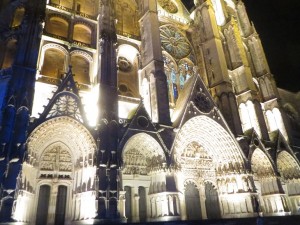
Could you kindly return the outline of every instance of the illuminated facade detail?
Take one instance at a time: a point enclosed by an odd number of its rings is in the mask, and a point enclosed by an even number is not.
[[[162,47],[171,55],[177,59],[180,59],[185,57],[189,55],[191,51],[191,47],[187,40],[175,27],[168,25],[164,26],[160,26],[160,30]]]
[[[175,1],[169,0],[158,0],[158,2],[164,10],[165,10],[169,13],[174,14],[178,12],[178,8],[177,7]]]
[[[7,12],[12,12],[0,26],[0,222],[13,220],[29,224],[92,224],[116,222],[143,222],[218,219],[264,216],[284,216],[300,214],[300,166],[297,151],[300,142],[297,138],[300,112],[294,104],[279,101],[278,90],[267,63],[259,37],[249,19],[242,1],[222,0],[194,1],[195,7],[192,13],[188,12],[180,0],[99,0],[41,1],[0,1],[0,18]]]

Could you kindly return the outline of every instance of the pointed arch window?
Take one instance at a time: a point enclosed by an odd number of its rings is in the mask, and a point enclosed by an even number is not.
[[[194,69],[194,64],[188,59],[183,59],[178,62],[178,65],[176,62],[173,58],[166,53],[163,56],[165,71],[166,77],[167,75],[167,80],[169,96],[169,101],[174,104],[175,104],[177,100],[179,97],[181,91],[184,87],[184,85],[188,80],[194,74],[193,67]]]

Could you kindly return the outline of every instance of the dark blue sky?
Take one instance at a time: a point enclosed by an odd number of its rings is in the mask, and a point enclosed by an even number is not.
[[[293,91],[300,91],[300,0],[244,0],[250,20],[252,20],[261,39],[271,71],[274,75],[278,87]],[[193,5],[193,0],[183,0],[184,4],[189,8]]]

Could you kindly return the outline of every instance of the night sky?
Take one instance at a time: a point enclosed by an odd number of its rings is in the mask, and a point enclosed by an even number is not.
[[[254,24],[257,31],[260,36],[271,71],[275,78],[278,87],[295,92],[300,90],[300,0],[244,0],[249,17]],[[193,0],[183,0],[184,4],[190,9],[193,5]]]

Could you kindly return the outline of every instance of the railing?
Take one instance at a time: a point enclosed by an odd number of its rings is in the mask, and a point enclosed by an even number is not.
[[[78,11],[75,12],[77,16],[78,14],[79,16],[87,18],[93,20],[97,20],[97,18],[98,17],[94,16]]]
[[[97,20],[97,17],[95,16],[89,15],[89,14],[78,11],[76,11],[70,8],[65,7],[61,5],[53,3],[49,3],[49,6],[51,6],[58,9],[63,10],[70,13],[73,13],[80,16],[93,20]]]
[[[94,47],[90,44],[89,44],[75,40],[69,40],[68,38],[64,37],[54,34],[50,33],[45,30],[43,32],[44,35],[54,38],[61,40],[66,41],[78,46],[79,47],[85,47],[92,48]]]
[[[71,9],[58,4],[53,3],[49,3],[49,5],[58,9],[60,9],[68,12],[72,12],[74,10]]]
[[[54,34],[47,32],[44,28],[43,34],[48,36],[51,37],[61,40],[66,41],[67,41],[69,40],[65,37]]]
[[[158,10],[158,16],[161,17],[165,17],[176,21],[186,25],[190,23],[190,21],[179,17],[166,12],[161,10]]]
[[[43,75],[40,75],[38,79],[38,81],[46,83],[55,85],[59,85],[61,82],[61,80],[57,78],[47,76]]]
[[[121,31],[122,30],[117,30],[117,34],[123,36],[133,39],[137,40],[141,40],[141,37],[136,35]]]
[[[61,79],[57,78],[44,75],[40,74],[38,78],[38,81],[54,85],[59,85],[61,83]],[[76,82],[76,87],[80,90],[90,90],[90,85],[86,84],[84,84]],[[58,71],[58,74],[62,76],[64,75],[62,74],[66,74],[62,71]]]

